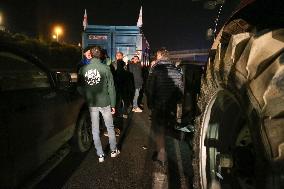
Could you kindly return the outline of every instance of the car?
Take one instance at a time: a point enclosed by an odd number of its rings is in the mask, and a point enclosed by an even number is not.
[[[76,83],[72,82],[70,74],[66,72],[56,72],[52,71],[38,58],[15,47],[8,45],[0,44],[0,97],[1,101],[0,108],[1,113],[0,124],[0,147],[1,151],[0,156],[0,188],[16,188],[30,182],[28,181],[36,175],[38,171],[50,170],[49,167],[64,155],[67,150],[63,150],[70,146],[76,151],[85,152],[91,147],[92,142],[90,118],[87,105],[76,89]]]

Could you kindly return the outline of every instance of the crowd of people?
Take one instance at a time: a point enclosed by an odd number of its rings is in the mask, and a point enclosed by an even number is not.
[[[169,58],[169,52],[165,49],[161,49],[156,52],[155,60],[153,60],[149,69],[147,68],[147,75],[144,71],[140,61],[139,56],[135,56],[128,62],[123,61],[124,56],[122,52],[117,52],[115,58],[115,62],[110,62],[106,51],[97,46],[94,47],[87,47],[83,50],[84,55],[82,60],[78,65],[77,69],[78,73],[78,90],[85,99],[88,104],[91,118],[93,139],[97,154],[99,158],[99,162],[104,162],[105,154],[102,148],[100,137],[100,121],[101,117],[107,130],[105,135],[109,137],[109,141],[111,152],[111,157],[116,157],[120,152],[117,146],[116,136],[119,136],[119,133],[122,128],[115,128],[113,121],[113,116],[127,119],[130,112],[137,113],[143,112],[143,104],[141,100],[145,92],[147,99],[147,104],[148,108],[151,113],[152,127],[156,145],[156,149],[153,155],[153,160],[163,166],[167,163],[165,144],[165,130],[171,121],[176,116],[177,104],[181,103],[183,92],[182,71],[172,63]],[[144,77],[146,74],[147,78]]]

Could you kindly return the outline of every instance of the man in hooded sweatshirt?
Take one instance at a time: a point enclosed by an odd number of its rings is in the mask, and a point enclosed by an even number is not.
[[[117,148],[117,143],[116,141],[112,114],[116,113],[115,112],[116,94],[112,74],[108,66],[104,64],[102,64],[100,59],[101,55],[101,47],[94,47],[92,50],[93,57],[88,65],[81,67],[78,74],[79,76],[79,91],[85,98],[88,104],[92,123],[92,131],[94,143],[98,157],[99,157],[99,162],[103,162],[105,155],[102,146],[100,138],[99,121],[99,111],[102,114],[108,133],[111,152],[111,157],[116,157],[120,152]]]

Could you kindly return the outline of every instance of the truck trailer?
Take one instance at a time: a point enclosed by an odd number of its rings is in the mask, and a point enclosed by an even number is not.
[[[106,50],[111,61],[114,61],[116,52],[122,52],[124,55],[124,61],[127,62],[135,55],[139,56],[142,65],[149,65],[150,51],[149,43],[147,41],[141,30],[138,26],[118,26],[96,25],[87,25],[82,35],[82,48],[90,46],[97,46],[97,45]]]

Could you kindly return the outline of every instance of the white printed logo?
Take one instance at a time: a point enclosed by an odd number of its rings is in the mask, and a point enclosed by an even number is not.
[[[91,86],[99,83],[101,79],[100,72],[99,74],[98,70],[94,69],[95,70],[88,70],[85,74],[85,80],[89,86],[90,84]]]

